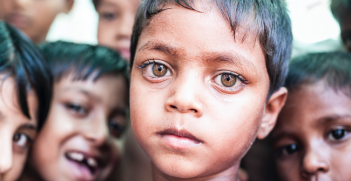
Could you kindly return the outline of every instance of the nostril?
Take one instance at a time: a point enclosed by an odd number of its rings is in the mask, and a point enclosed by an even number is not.
[[[176,106],[172,105],[169,106],[172,108],[178,108]]]
[[[195,109],[191,109],[192,112],[197,113],[197,110]]]

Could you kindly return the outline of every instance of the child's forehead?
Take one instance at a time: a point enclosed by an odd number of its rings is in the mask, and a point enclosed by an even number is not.
[[[334,123],[344,120],[349,121],[351,126],[351,98],[343,92],[335,89],[326,85],[324,81],[320,81],[309,85],[304,85],[297,89],[290,91],[284,108],[279,116],[276,131],[289,130],[303,131],[304,130],[308,131],[313,129],[317,130]]]
[[[166,45],[163,47],[171,47],[169,49],[176,49],[178,54],[184,53],[184,56],[209,55],[219,54],[226,55],[230,54],[234,57],[242,57],[241,60],[248,60],[251,65],[259,67],[261,69],[266,70],[264,53],[255,32],[246,34],[240,27],[235,33],[235,37],[229,22],[225,19],[218,9],[216,10],[206,10],[206,12],[201,12],[187,9],[183,7],[175,5],[169,5],[164,8],[165,10],[155,15],[141,33],[136,50],[136,53],[146,47],[150,47],[150,45]],[[259,60],[259,63],[253,60]]]

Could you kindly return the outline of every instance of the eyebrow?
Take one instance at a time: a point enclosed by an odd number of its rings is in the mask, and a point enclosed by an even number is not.
[[[179,55],[178,54],[178,49],[172,46],[167,45],[162,43],[154,42],[152,42],[148,41],[148,42],[141,46],[138,50],[138,51],[151,50],[156,51],[170,55],[175,56]]]
[[[37,128],[35,125],[26,123],[26,124],[21,125],[19,128],[22,129],[28,129],[35,130],[36,132]]]
[[[205,52],[203,57],[206,57],[207,62],[215,62],[222,63],[222,62],[231,64],[237,67],[247,67],[251,69],[255,67],[252,61],[251,61],[245,57],[237,53],[233,52]],[[163,43],[158,42],[154,42],[148,41],[148,42],[141,46],[138,50],[138,52],[141,51],[147,50],[152,51],[156,51],[169,55],[174,56],[178,56],[179,54],[179,49],[175,47],[167,45]]]
[[[71,87],[69,87],[62,90],[64,92],[73,91],[81,93],[87,96],[88,97],[92,98],[98,102],[102,102],[100,101],[102,100],[92,94],[86,90],[79,88]]]
[[[316,124],[325,123],[323,124],[327,123],[334,122],[338,120],[347,118],[351,118],[351,115],[327,115],[329,116],[325,116],[317,120]]]

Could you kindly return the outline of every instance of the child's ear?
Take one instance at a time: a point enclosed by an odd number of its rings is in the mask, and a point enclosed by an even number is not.
[[[277,118],[281,110],[285,103],[287,96],[287,90],[285,87],[281,87],[280,89],[272,94],[266,105],[264,114],[263,118],[257,137],[258,139],[262,139],[266,137],[271,131],[274,127],[276,123]]]
[[[68,13],[72,10],[74,3],[75,0],[65,0],[66,2],[65,1],[66,5],[65,3],[65,8],[63,12],[67,14]]]

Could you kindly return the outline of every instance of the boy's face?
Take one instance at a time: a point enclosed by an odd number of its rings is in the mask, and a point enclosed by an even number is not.
[[[138,141],[153,162],[154,172],[162,173],[172,177],[187,178],[212,176],[221,173],[225,176],[227,174],[235,174],[240,160],[246,152],[255,138],[260,127],[269,87],[269,78],[266,70],[264,53],[257,39],[251,34],[243,41],[242,29],[236,33],[236,42],[229,24],[218,10],[207,5],[198,7],[199,12],[186,9],[182,7],[169,5],[165,10],[154,16],[149,25],[145,27],[140,37],[136,50],[136,54],[131,75],[130,99],[132,128]]]
[[[278,170],[284,180],[290,181],[309,180],[335,181],[340,180],[351,180],[350,164],[351,160],[351,99],[345,95],[340,90],[336,93],[333,88],[327,87],[322,81],[312,85],[306,86],[289,93],[286,105],[279,116],[277,124],[272,133],[272,137],[274,140],[274,145],[276,152]]]
[[[98,36],[98,40],[99,44],[112,48],[119,52],[124,59],[129,61],[130,57],[130,44],[134,20],[138,7],[140,3],[140,0],[100,0],[97,10],[99,15]]]
[[[41,43],[45,41],[46,36],[53,21],[58,13],[63,12],[68,12],[72,6],[74,0],[0,0],[0,19],[1,19],[23,31],[26,35],[36,43]]]
[[[340,27],[341,31],[341,37],[345,46],[347,50],[347,51],[351,52],[351,13],[349,12],[348,14],[344,14],[344,16],[341,16],[339,22]]]
[[[104,180],[111,171],[121,152],[123,140],[121,137],[122,131],[127,124],[126,112],[127,108],[127,89],[125,81],[121,76],[105,76],[99,77],[95,82],[92,77],[85,81],[73,81],[72,75],[63,78],[54,84],[54,94],[50,112],[48,118],[33,147],[31,158],[31,163],[44,179],[53,181],[58,180]]]
[[[5,79],[5,75],[1,75],[0,102],[0,180],[17,180],[21,173],[26,161],[28,151],[30,146],[35,139],[37,132],[37,117],[36,119],[38,105],[36,96],[34,92],[30,91],[27,98],[29,109],[30,115],[32,119],[28,119],[22,112],[18,103],[16,86],[13,78],[9,77]]]

